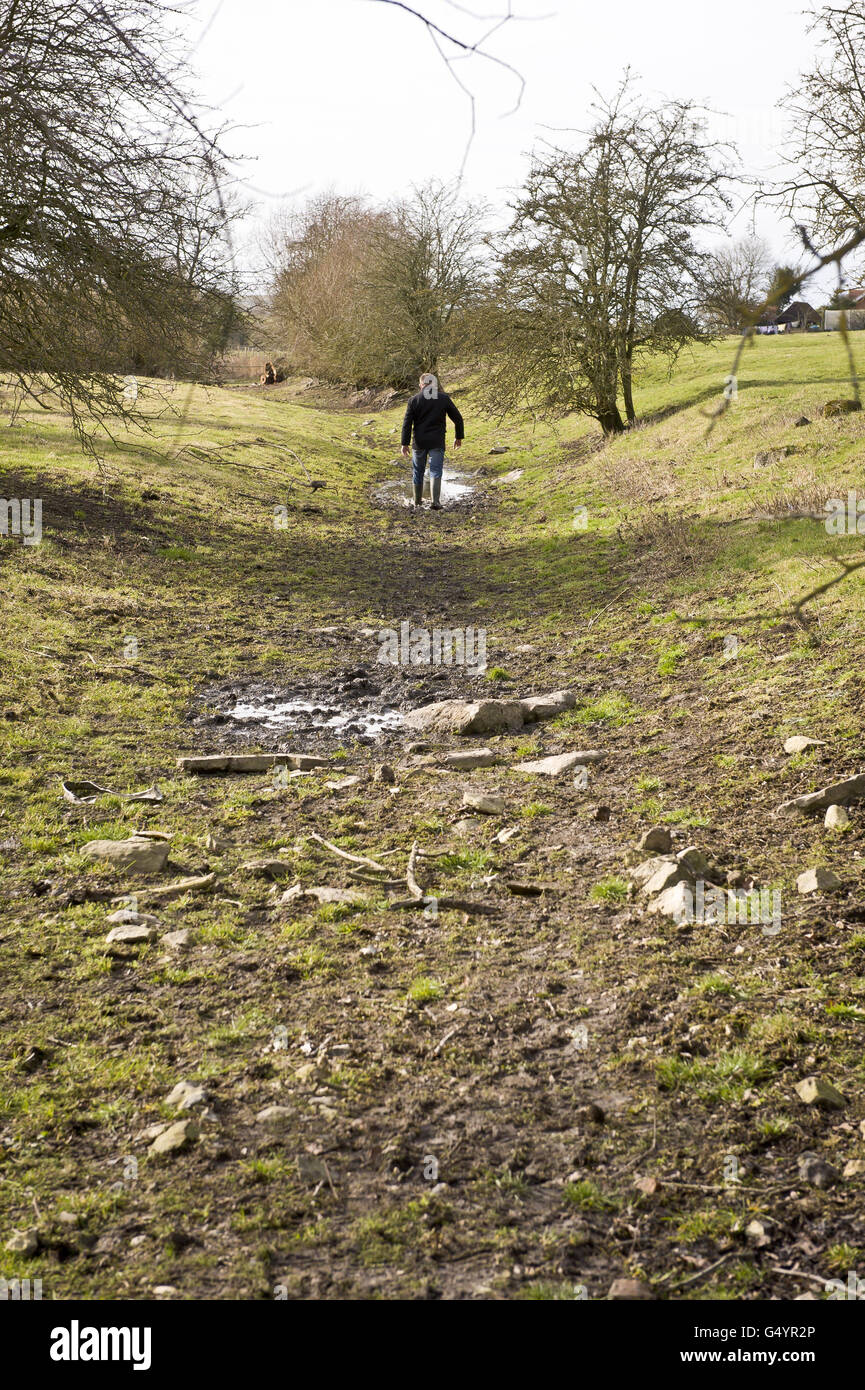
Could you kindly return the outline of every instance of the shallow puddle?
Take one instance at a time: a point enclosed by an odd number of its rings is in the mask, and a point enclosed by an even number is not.
[[[463,502],[471,502],[477,491],[473,475],[468,474],[452,469],[445,465],[442,477],[441,501],[444,508]],[[410,466],[406,473],[397,479],[381,484],[376,490],[375,499],[394,505],[408,506],[413,500],[413,487]],[[428,505],[431,500],[431,487],[428,469],[424,483],[423,499]]]
[[[226,711],[227,718],[241,724],[253,724],[274,732],[285,730],[308,732],[326,731],[338,735],[347,734],[367,738],[376,738],[386,732],[400,728],[404,717],[399,710],[366,708],[360,705],[320,703],[299,699],[287,699],[275,694],[271,700],[263,696],[253,701],[240,701]]]

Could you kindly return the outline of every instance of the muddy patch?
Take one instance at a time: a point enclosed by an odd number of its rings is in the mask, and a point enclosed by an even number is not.
[[[441,503],[444,510],[473,504],[477,501],[479,494],[477,475],[458,471],[445,465],[442,477]],[[374,492],[374,500],[385,505],[407,507],[413,502],[413,487],[410,467],[405,474],[396,479],[380,484]],[[423,499],[428,506],[431,501],[431,486],[428,470],[424,482]]]
[[[483,688],[483,677],[471,677],[466,668],[400,668],[370,665],[291,682],[232,681],[201,691],[190,717],[194,727],[205,732],[208,752],[245,748],[279,751],[313,748],[325,750],[355,745],[386,746],[416,740],[420,735],[404,726],[405,715],[413,709],[436,700],[458,697],[476,698]]]

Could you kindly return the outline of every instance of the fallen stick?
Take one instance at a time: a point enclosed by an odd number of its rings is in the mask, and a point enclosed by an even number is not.
[[[825,1288],[833,1287],[833,1281],[829,1278],[794,1269],[785,1269],[781,1267],[770,1267],[771,1272],[785,1276],[793,1277],[816,1283]]]
[[[213,887],[216,882],[216,873],[209,873],[202,876],[190,877],[162,886],[157,886],[138,889],[118,896],[112,899],[112,904],[127,902],[130,897],[150,900],[155,899],[163,901],[180,896],[189,891],[201,891]]]
[[[422,902],[435,903],[439,909],[464,911],[470,914],[485,915],[496,915],[500,914],[500,909],[489,904],[473,902],[457,898],[443,897],[438,897],[434,895],[427,895],[421,899],[413,898],[392,900],[387,903],[388,909],[401,910],[417,910]]]
[[[355,855],[343,850],[314,832],[310,832],[308,838],[323,846],[340,857],[367,867],[379,872],[385,873],[389,872],[386,867],[365,856]]]
[[[446,1033],[436,1046],[432,1049],[430,1055],[434,1057],[438,1055],[449,1040],[463,1028],[466,1024],[458,1024]]]
[[[422,899],[424,895],[423,890],[418,883],[416,877],[416,867],[419,850],[417,840],[412,845],[406,872],[406,881],[410,892],[415,899]]]

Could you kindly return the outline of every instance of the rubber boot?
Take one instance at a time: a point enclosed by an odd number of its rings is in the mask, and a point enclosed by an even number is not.
[[[418,510],[422,509],[423,483],[419,485],[415,484],[413,489],[414,493],[414,508]]]
[[[434,510],[442,510],[440,499],[442,483],[442,478],[439,476],[431,480],[432,501],[430,506]]]

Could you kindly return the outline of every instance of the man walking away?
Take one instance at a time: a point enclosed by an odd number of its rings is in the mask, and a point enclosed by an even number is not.
[[[401,441],[403,456],[407,458],[413,433],[414,443],[412,456],[413,472],[414,508],[421,508],[425,469],[429,461],[433,510],[441,510],[441,488],[446,439],[446,417],[450,417],[455,426],[454,448],[460,448],[464,437],[464,423],[461,414],[449,396],[440,389],[436,376],[426,372],[419,379],[420,391],[409,400],[403,423]]]

